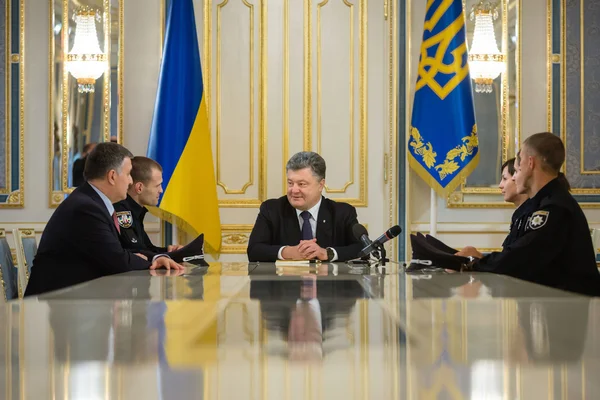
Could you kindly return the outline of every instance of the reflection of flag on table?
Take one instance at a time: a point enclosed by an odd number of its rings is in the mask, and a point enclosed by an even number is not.
[[[207,252],[219,252],[221,244],[221,235],[218,203],[206,103],[204,94],[199,51],[192,0],[171,0],[165,33],[165,41],[157,96],[148,149],[148,156],[162,165],[165,190],[158,205],[163,218],[194,234],[204,233]]]
[[[221,276],[222,268],[220,263],[214,263],[206,274],[199,277],[190,276],[172,280],[173,301],[166,301],[167,306],[164,319],[166,331],[165,346],[166,359],[169,366],[174,369],[184,369],[188,370],[218,364],[218,325],[220,316],[225,319],[228,307],[235,304],[223,300],[221,289]],[[226,331],[221,332],[226,335]]]
[[[414,100],[408,150],[410,166],[441,196],[446,198],[475,168],[479,160],[478,143],[471,84],[467,60],[467,48],[465,34],[465,20],[461,0],[428,0]]]

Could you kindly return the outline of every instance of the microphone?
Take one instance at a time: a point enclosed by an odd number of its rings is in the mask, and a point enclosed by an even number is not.
[[[372,244],[372,242],[368,236],[368,232],[364,226],[360,224],[357,223],[352,227],[352,231],[355,238],[359,240],[363,243],[363,247],[366,247]]]
[[[398,236],[401,232],[401,229],[397,224],[389,229],[382,235],[370,244],[361,250],[358,256],[361,257],[365,256],[371,253],[376,250],[382,245],[386,242]]]

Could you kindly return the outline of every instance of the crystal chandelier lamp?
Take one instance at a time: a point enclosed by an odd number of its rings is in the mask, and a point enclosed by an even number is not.
[[[76,29],[73,47],[66,57],[66,70],[77,80],[79,93],[89,93],[94,92],[95,82],[106,71],[107,65],[107,56],[100,49],[96,28],[96,20],[100,23],[101,17],[96,10],[85,7],[79,9],[74,13],[73,18],[76,24]]]
[[[475,25],[472,43],[468,56],[470,75],[475,83],[475,91],[479,93],[492,93],[493,82],[505,69],[505,55],[500,52],[496,42],[494,28],[494,22],[498,17],[498,13],[497,6],[493,5],[488,1],[481,1],[472,8],[470,14],[470,20],[475,21]]]

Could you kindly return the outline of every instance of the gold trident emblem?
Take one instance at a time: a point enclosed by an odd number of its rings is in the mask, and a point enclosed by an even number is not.
[[[463,66],[463,57],[467,51],[466,43],[464,42],[450,53],[454,60],[449,64],[445,64],[443,60],[454,37],[460,32],[464,25],[464,15],[462,10],[458,17],[448,26],[444,30],[433,36],[423,41],[421,48],[421,60],[418,67],[418,77],[416,85],[415,92],[427,85],[442,100],[457,87],[468,74],[468,65],[465,61]],[[452,4],[454,0],[443,0],[429,20],[425,22],[424,29],[431,32]],[[455,75],[443,86],[435,79],[438,73],[450,75]],[[437,46],[434,57],[428,56],[428,49]],[[428,0],[427,9],[429,9],[434,0]],[[429,66],[428,70],[424,69]]]

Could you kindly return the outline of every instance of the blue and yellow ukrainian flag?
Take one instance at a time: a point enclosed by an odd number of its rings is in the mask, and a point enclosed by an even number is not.
[[[409,142],[408,147],[409,163],[419,176],[442,197],[447,197],[476,167],[479,159],[477,129],[475,118],[471,83],[469,73],[467,48],[462,0],[428,0],[427,5],[414,100]]]
[[[194,234],[204,233],[206,252],[220,252],[221,240],[221,229],[207,110],[202,75],[194,12],[192,0],[171,0],[166,25],[164,47],[156,102],[147,155],[161,164],[163,168],[164,192],[158,205],[161,217],[175,224],[182,229]]]

